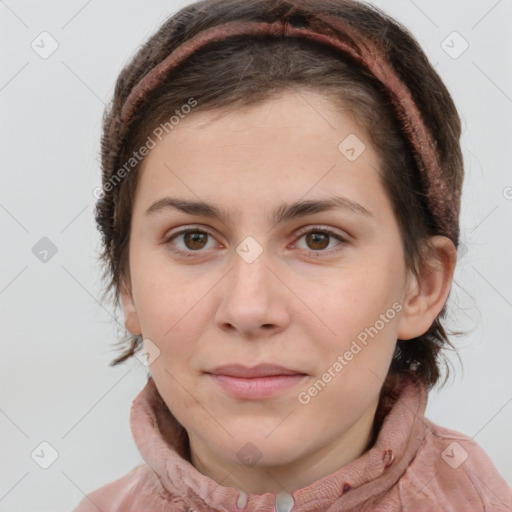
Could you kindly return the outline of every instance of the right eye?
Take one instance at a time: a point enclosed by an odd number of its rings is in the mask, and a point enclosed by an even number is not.
[[[207,246],[208,241],[208,237],[213,238],[211,234],[203,230],[197,229],[192,229],[185,229],[172,234],[166,239],[165,243],[171,245],[171,250],[178,253],[179,255],[188,256],[192,256],[196,253],[205,252],[201,250]],[[181,248],[175,241],[177,240],[181,242]]]

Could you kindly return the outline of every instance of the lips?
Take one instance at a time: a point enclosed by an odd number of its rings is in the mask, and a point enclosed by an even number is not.
[[[279,395],[303,382],[308,374],[289,368],[272,364],[262,364],[252,367],[248,367],[237,364],[231,364],[216,367],[208,372],[206,372],[206,376],[225,393],[235,398],[245,400],[258,400],[270,398],[274,396]]]
[[[305,375],[305,373],[278,365],[270,364],[262,364],[252,367],[248,367],[237,364],[230,364],[219,366],[207,372],[214,375],[223,375],[232,377],[247,378],[254,378],[269,377],[283,375]]]

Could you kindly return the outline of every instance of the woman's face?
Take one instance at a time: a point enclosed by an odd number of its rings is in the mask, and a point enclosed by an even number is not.
[[[400,231],[389,200],[379,178],[379,159],[362,128],[321,95],[307,91],[282,95],[243,110],[191,113],[154,147],[143,161],[133,212],[129,249],[131,293],[123,295],[126,324],[131,333],[142,334],[151,363],[150,370],[159,392],[176,418],[188,430],[193,456],[199,465],[215,460],[234,466],[248,463],[264,468],[291,465],[323,453],[323,460],[343,445],[355,458],[366,448],[378,398],[402,327],[402,304],[409,290],[410,276],[405,266]],[[261,378],[221,377],[231,372],[215,369],[223,365],[279,365],[295,375]]]

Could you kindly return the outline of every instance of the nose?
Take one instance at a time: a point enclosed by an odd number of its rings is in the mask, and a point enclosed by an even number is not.
[[[223,280],[223,286],[218,288],[220,302],[216,312],[215,320],[218,327],[227,332],[237,332],[245,337],[252,338],[259,338],[269,336],[286,329],[290,320],[290,313],[289,309],[291,293],[284,282],[283,276],[279,275],[279,270],[274,270],[267,251],[263,251],[255,260],[245,259],[236,252],[233,257],[233,266]]]

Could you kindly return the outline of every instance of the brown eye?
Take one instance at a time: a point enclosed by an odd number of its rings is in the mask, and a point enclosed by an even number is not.
[[[206,250],[215,246],[215,239],[207,232],[196,229],[187,229],[174,234],[167,238],[165,242],[174,252],[181,256],[197,256],[207,252]],[[210,246],[207,245],[210,241]]]
[[[200,231],[190,231],[185,233],[183,238],[186,248],[193,250],[198,250],[204,248],[208,238],[208,234]]]
[[[306,235],[306,240],[308,247],[314,250],[322,250],[326,248],[329,244],[329,239],[331,235],[326,233],[316,232],[311,232]]]
[[[318,253],[317,256],[333,252],[332,249],[336,250],[336,246],[343,246],[347,241],[338,233],[328,228],[319,227],[317,228],[310,228],[306,231],[304,231],[300,234],[298,246],[299,248],[311,253]],[[338,242],[333,244],[332,242]]]

